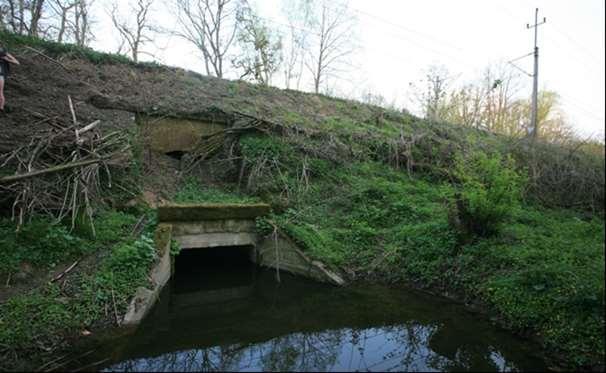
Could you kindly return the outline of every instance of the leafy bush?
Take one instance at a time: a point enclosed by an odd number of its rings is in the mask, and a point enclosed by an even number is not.
[[[456,194],[456,213],[459,219],[452,222],[466,234],[473,234],[481,236],[489,236],[498,232],[502,223],[508,220],[514,210],[519,204],[522,188],[525,181],[523,177],[515,171],[515,166],[512,158],[502,158],[497,154],[489,156],[481,152],[477,152],[466,158],[460,156],[456,159],[454,175],[458,182],[458,190]]]
[[[21,263],[25,262],[38,267],[52,267],[61,261],[69,259],[90,249],[82,239],[70,233],[65,226],[54,224],[49,220],[44,218],[36,218],[30,223],[23,225],[20,232],[15,232],[15,224],[8,219],[0,220],[0,245],[2,252],[0,259],[0,273],[10,273],[16,271]]]
[[[178,256],[182,249],[180,244],[175,239],[171,239],[170,244],[170,255],[173,256]]]
[[[114,247],[110,258],[108,264],[111,269],[115,271],[132,271],[141,269],[145,270],[147,265],[141,265],[150,263],[154,260],[155,254],[154,243],[152,238],[147,235],[143,235],[137,240],[133,242],[124,242]]]

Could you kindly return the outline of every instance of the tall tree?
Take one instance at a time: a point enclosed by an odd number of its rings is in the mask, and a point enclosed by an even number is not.
[[[118,6],[115,2],[112,7],[111,16],[112,22],[114,26],[119,33],[122,40],[119,52],[121,52],[123,46],[126,44],[130,55],[134,62],[138,62],[140,54],[148,53],[142,50],[143,45],[152,41],[150,34],[154,30],[150,25],[149,13],[154,0],[137,0],[135,5],[129,3],[129,13],[134,17],[131,19],[124,19],[118,13]]]
[[[458,88],[439,83],[447,80],[447,73],[440,69],[430,68],[426,79],[429,83],[426,90],[422,92],[420,102],[428,119],[437,112],[437,118],[448,122],[485,129],[492,132],[514,137],[525,137],[528,132],[531,102],[528,98],[520,99],[516,97],[521,85],[520,76],[512,69],[504,65],[498,65],[487,68],[484,72],[482,78],[472,83],[468,83]],[[538,98],[538,110],[537,121],[540,126],[538,135],[542,140],[550,142],[563,142],[570,141],[574,135],[572,128],[566,117],[560,108],[559,95],[552,91],[540,91]]]
[[[71,42],[79,46],[87,46],[93,38],[92,27],[92,21],[90,13],[93,0],[48,0],[50,10],[48,20],[50,22],[49,27],[52,32],[47,33],[47,38],[56,40],[58,42]]]
[[[410,83],[410,86],[413,99],[420,108],[425,118],[434,121],[447,120],[448,106],[448,96],[451,83],[453,79],[445,66],[430,65],[425,72],[425,77],[419,81],[420,87],[414,83]]]
[[[329,76],[335,76],[337,72],[342,71],[343,64],[346,60],[355,50],[355,45],[353,40],[355,24],[355,18],[348,8],[346,4],[339,4],[334,8],[329,7],[336,4],[327,0],[322,0],[319,6],[314,7],[316,14],[313,16],[312,27],[314,39],[307,49],[307,58],[305,63],[313,78],[314,89],[315,93],[319,93],[321,87]]]
[[[45,36],[47,29],[41,23],[46,7],[46,0],[0,0],[0,9],[3,27],[14,33],[38,37]]]
[[[74,19],[72,25],[74,40],[75,44],[79,46],[87,46],[90,41],[93,37],[92,30],[92,22],[90,12],[93,0],[79,0],[75,7]]]
[[[288,31],[286,34],[286,41],[283,46],[284,56],[283,70],[285,86],[289,89],[294,86],[297,90],[300,88],[301,79],[303,74],[304,62],[304,52],[308,45],[308,31],[312,26],[314,0],[283,0],[282,5],[282,12],[285,16],[288,22]]]
[[[537,122],[539,126],[538,138],[543,141],[559,143],[570,141],[574,136],[574,130],[560,106],[560,96],[554,91],[543,90],[538,92],[537,109]],[[528,120],[531,108],[531,99],[524,99],[516,101],[518,120],[518,131],[514,134],[520,137],[527,135]]]
[[[60,43],[64,42],[68,34],[69,20],[71,11],[75,8],[79,0],[55,0],[50,3],[50,5],[55,14],[55,17],[58,18],[57,33],[56,41]]]
[[[0,30],[7,30],[8,28],[8,24],[7,24],[9,12],[8,5],[4,0],[0,1]]]
[[[471,84],[467,84],[458,89],[454,89],[449,93],[448,100],[445,106],[446,110],[443,120],[449,122],[478,128],[482,126],[482,122],[486,97],[485,90],[482,86]]]
[[[513,124],[513,120],[510,116],[513,111],[512,105],[521,85],[519,78],[519,74],[510,67],[504,64],[496,64],[485,69],[483,79],[480,84],[484,91],[485,98],[482,122],[483,127],[494,132],[504,133],[509,131],[516,130],[516,125],[512,128],[506,128]]]
[[[242,12],[239,21],[240,25],[237,40],[242,52],[233,61],[233,66],[242,71],[240,78],[248,78],[258,83],[268,86],[273,75],[279,68],[281,61],[281,50],[282,46],[280,37],[275,30],[270,29],[250,8]]]
[[[199,49],[202,54],[207,74],[219,77],[224,77],[224,61],[236,36],[238,28],[237,22],[239,13],[243,7],[243,2],[239,0],[173,0],[180,27],[174,32],[179,36],[190,42]]]

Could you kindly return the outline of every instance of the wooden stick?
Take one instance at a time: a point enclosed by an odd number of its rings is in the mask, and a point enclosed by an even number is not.
[[[83,134],[84,133],[93,129],[102,122],[100,120],[96,120],[90,124],[82,128],[83,129],[76,130],[76,132],[78,136]]]
[[[76,142],[78,144],[80,144],[80,140],[78,130],[77,128],[78,124],[71,96],[68,95],[68,99],[69,107],[72,117],[73,123],[75,127],[74,132],[75,132]]]
[[[51,167],[46,169],[34,171],[23,174],[9,176],[0,178],[0,184],[4,184],[22,180],[50,173],[54,173],[78,167],[81,167],[101,162],[111,157],[112,156],[105,156],[98,159],[93,159],[84,161],[74,162],[58,166]]]
[[[65,66],[56,60],[50,57],[38,50],[28,46],[25,46],[25,48],[34,52],[41,56],[58,65],[64,69],[69,72],[70,70]]]
[[[79,264],[80,260],[77,260],[65,270],[55,277],[50,281],[52,283],[57,281],[61,279],[62,278],[74,268]]]
[[[113,285],[111,291],[113,307],[116,323],[119,327],[121,324],[118,314],[116,305],[114,292]]]

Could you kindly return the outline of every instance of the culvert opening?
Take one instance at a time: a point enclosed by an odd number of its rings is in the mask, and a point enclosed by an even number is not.
[[[172,152],[167,152],[164,154],[176,160],[179,160],[179,162],[182,158],[186,153],[187,152],[181,151],[170,151]]]
[[[229,246],[221,247],[190,249],[183,250],[175,257],[174,278],[175,290],[179,293],[185,293],[203,290],[231,288],[250,285],[254,280],[257,266],[250,260],[255,249],[251,246]]]

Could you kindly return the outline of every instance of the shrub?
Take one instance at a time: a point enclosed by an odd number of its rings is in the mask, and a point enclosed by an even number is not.
[[[17,233],[13,222],[7,219],[0,220],[0,246],[2,254],[0,258],[0,273],[11,273],[17,271],[20,263],[26,262],[37,267],[52,267],[62,261],[80,255],[91,248],[80,238],[74,235],[64,226],[56,224],[45,218],[36,217],[34,220],[22,226],[21,231]]]
[[[460,156],[456,158],[454,174],[457,184],[457,192],[455,196],[456,210],[456,218],[451,220],[457,229],[467,235],[473,234],[481,236],[490,236],[498,232],[502,223],[508,220],[514,210],[518,206],[525,179],[515,171],[515,166],[512,158],[502,158],[497,154],[489,156],[481,152],[477,152],[466,158]]]
[[[255,203],[259,202],[259,199],[251,196],[244,195],[224,189],[220,189],[208,185],[204,185],[200,180],[192,177],[186,179],[182,186],[176,193],[173,198],[174,201],[178,203]]]

